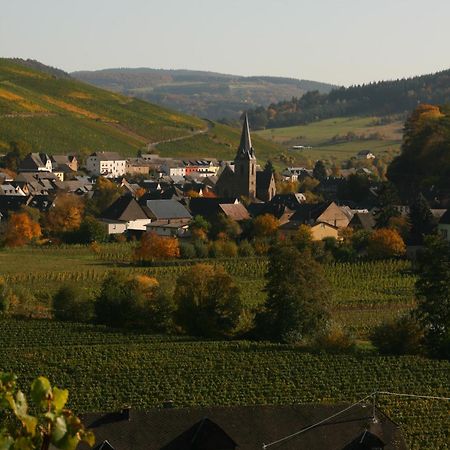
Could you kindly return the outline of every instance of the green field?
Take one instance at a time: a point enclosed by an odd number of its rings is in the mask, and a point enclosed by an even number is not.
[[[185,406],[328,403],[357,400],[376,390],[446,396],[450,395],[450,363],[414,357],[381,357],[369,354],[341,355],[311,354],[293,346],[243,341],[199,341],[186,339],[161,337],[135,333],[123,333],[98,326],[62,323],[54,321],[0,319],[0,334],[2,341],[0,352],[0,369],[17,372],[24,387],[35,376],[47,374],[56,385],[68,387],[70,391],[70,405],[78,412],[116,410],[126,405],[143,410],[153,407],[161,407],[165,401],[172,400],[177,407]],[[400,398],[380,397],[379,406],[401,425],[412,450],[448,449],[448,403],[429,400],[405,400]]]
[[[315,161],[319,159],[339,163],[356,155],[359,150],[370,149],[376,156],[381,158],[398,152],[402,137],[403,122],[395,122],[384,125],[375,125],[377,118],[371,117],[354,117],[352,118],[334,118],[311,123],[306,125],[264,130],[256,132],[259,136],[285,146],[288,150],[288,156],[298,160],[308,160]],[[349,142],[343,142],[339,139],[333,141],[333,137],[337,136],[344,137],[350,132],[358,136],[365,136],[364,140],[357,139]],[[312,146],[310,149],[293,150],[292,145]],[[379,134],[376,139],[369,139],[375,133]]]
[[[130,273],[145,273],[156,277],[164,288],[173,289],[175,279],[191,261],[180,261],[174,265],[141,268],[130,264],[132,256],[133,244],[103,244],[97,254],[88,246],[44,247],[12,249],[0,251],[0,274],[13,286],[20,286],[32,290],[40,302],[39,315],[49,316],[49,294],[55,291],[66,282],[80,283],[91,292],[95,294],[109,270],[113,268]],[[356,337],[364,339],[375,325],[413,307],[414,303],[414,286],[415,278],[407,261],[380,261],[382,262],[340,263],[325,266],[325,272],[332,285],[333,297],[328,300],[328,304],[334,318],[350,329]],[[247,308],[252,311],[264,302],[264,275],[267,269],[267,260],[262,258],[219,259],[208,260],[213,264],[222,264],[235,279],[241,290],[242,297]]]

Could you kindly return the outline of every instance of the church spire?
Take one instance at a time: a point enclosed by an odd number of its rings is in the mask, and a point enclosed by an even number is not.
[[[243,159],[241,158],[250,159],[255,159],[255,154],[254,150],[252,146],[250,131],[248,122],[248,118],[247,114],[245,114],[243,126],[241,135],[240,144],[235,159]]]

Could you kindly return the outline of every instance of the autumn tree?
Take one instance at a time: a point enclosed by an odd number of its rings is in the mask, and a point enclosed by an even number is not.
[[[41,228],[39,224],[33,221],[27,213],[12,213],[7,222],[4,237],[5,245],[12,247],[24,246],[34,239],[41,237]]]
[[[369,238],[368,243],[368,256],[375,258],[389,258],[401,256],[405,255],[406,247],[404,242],[398,231],[391,229],[378,229],[373,232]]]
[[[135,258],[137,261],[146,262],[162,259],[167,259],[178,258],[180,255],[179,242],[177,238],[171,237],[160,236],[153,232],[150,232],[143,234],[139,245],[135,250]]]
[[[172,330],[172,317],[173,309],[172,300],[161,290],[158,282],[155,278],[142,275],[130,276],[121,272],[113,271],[107,277],[102,284],[100,292],[95,301],[95,316],[98,323],[116,327],[137,328],[157,332],[167,332]]]
[[[239,289],[231,277],[223,267],[204,264],[196,264],[188,269],[178,277],[174,295],[176,310],[175,317],[177,322],[187,334],[205,337],[218,337],[230,335],[237,326],[243,310]]]
[[[72,194],[60,194],[55,200],[54,205],[48,212],[44,221],[46,231],[50,234],[58,235],[69,232],[72,232],[76,230],[80,227],[83,217],[84,207],[84,202],[80,197]]]
[[[96,217],[97,217],[122,195],[123,189],[118,185],[112,181],[104,177],[98,177],[95,184],[92,197],[87,203],[86,208],[88,213]]]
[[[2,420],[0,424],[0,449],[5,450],[48,450],[50,446],[62,450],[76,450],[79,444],[83,442],[90,446],[94,446],[95,440],[93,433],[85,429],[80,419],[71,412],[66,406],[69,394],[68,390],[52,387],[48,379],[42,376],[35,379],[31,384],[30,393],[32,406],[30,409],[25,395],[17,386],[17,377],[10,373],[0,373],[0,416]]]
[[[207,240],[207,235],[210,229],[211,225],[204,217],[200,215],[196,215],[189,224],[189,228],[194,239]]]
[[[268,296],[263,309],[256,318],[258,332],[262,337],[281,342],[294,342],[315,334],[321,328],[325,325],[328,316],[325,306],[330,296],[329,284],[319,263],[316,262],[309,251],[300,251],[291,246],[278,244],[272,247],[269,256],[269,264],[266,276],[266,283],[265,290]]]
[[[210,233],[212,238],[224,238],[235,239],[241,234],[242,230],[238,222],[224,214],[218,214],[216,218],[212,220]]]
[[[279,220],[271,214],[264,214],[255,218],[252,222],[253,233],[254,237],[261,238],[267,238],[275,236],[279,227]]]

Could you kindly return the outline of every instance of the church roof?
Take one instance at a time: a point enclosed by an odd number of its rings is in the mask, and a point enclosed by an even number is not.
[[[247,114],[246,113],[244,120],[241,136],[239,147],[236,156],[235,160],[242,159],[256,159],[254,150],[252,146],[251,138],[248,120]]]

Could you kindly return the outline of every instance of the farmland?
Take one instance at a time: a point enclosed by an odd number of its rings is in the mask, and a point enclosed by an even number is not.
[[[114,269],[131,273],[146,273],[156,277],[164,288],[173,289],[175,279],[184,269],[184,265],[193,262],[181,260],[176,264],[141,268],[130,264],[134,244],[105,244],[95,251],[90,246],[41,247],[4,250],[0,252],[0,274],[12,285],[31,289],[40,302],[40,312],[46,316],[49,308],[49,295],[65,282],[82,282],[85,289],[95,294],[109,269]],[[329,299],[328,303],[334,317],[345,325],[359,337],[365,338],[372,327],[378,323],[412,307],[414,303],[413,287],[415,280],[408,262],[404,261],[342,263],[325,266],[325,270],[333,288],[333,298]],[[237,259],[209,260],[214,264],[222,264],[235,279],[241,290],[243,299],[248,309],[258,307],[264,300],[263,288],[267,262],[265,258],[241,258]]]
[[[309,354],[298,348],[286,345],[240,341],[202,341],[114,331],[98,326],[62,323],[43,320],[9,320],[0,320],[0,333],[2,340],[0,351],[0,369],[17,372],[23,385],[39,374],[50,374],[53,383],[70,388],[70,404],[77,412],[114,410],[129,404],[138,409],[162,406],[165,401],[172,400],[177,407],[195,405],[224,405],[285,404],[345,401],[356,400],[376,390],[449,396],[450,390],[449,377],[450,363],[413,357],[381,357],[365,353],[350,355]],[[379,404],[394,420],[401,424],[412,449],[445,449],[449,428],[447,403],[443,402],[380,397]]]
[[[339,163],[352,157],[360,150],[369,149],[378,157],[382,158],[399,152],[402,134],[402,122],[396,121],[383,125],[377,125],[379,119],[371,117],[344,117],[323,120],[305,125],[271,129],[256,132],[256,134],[286,147],[297,145],[311,146],[311,149],[294,150],[290,149],[288,155],[296,160],[310,160],[314,161],[320,159]],[[349,133],[353,133],[357,136],[363,136],[365,139],[355,139],[347,141],[343,138]]]

